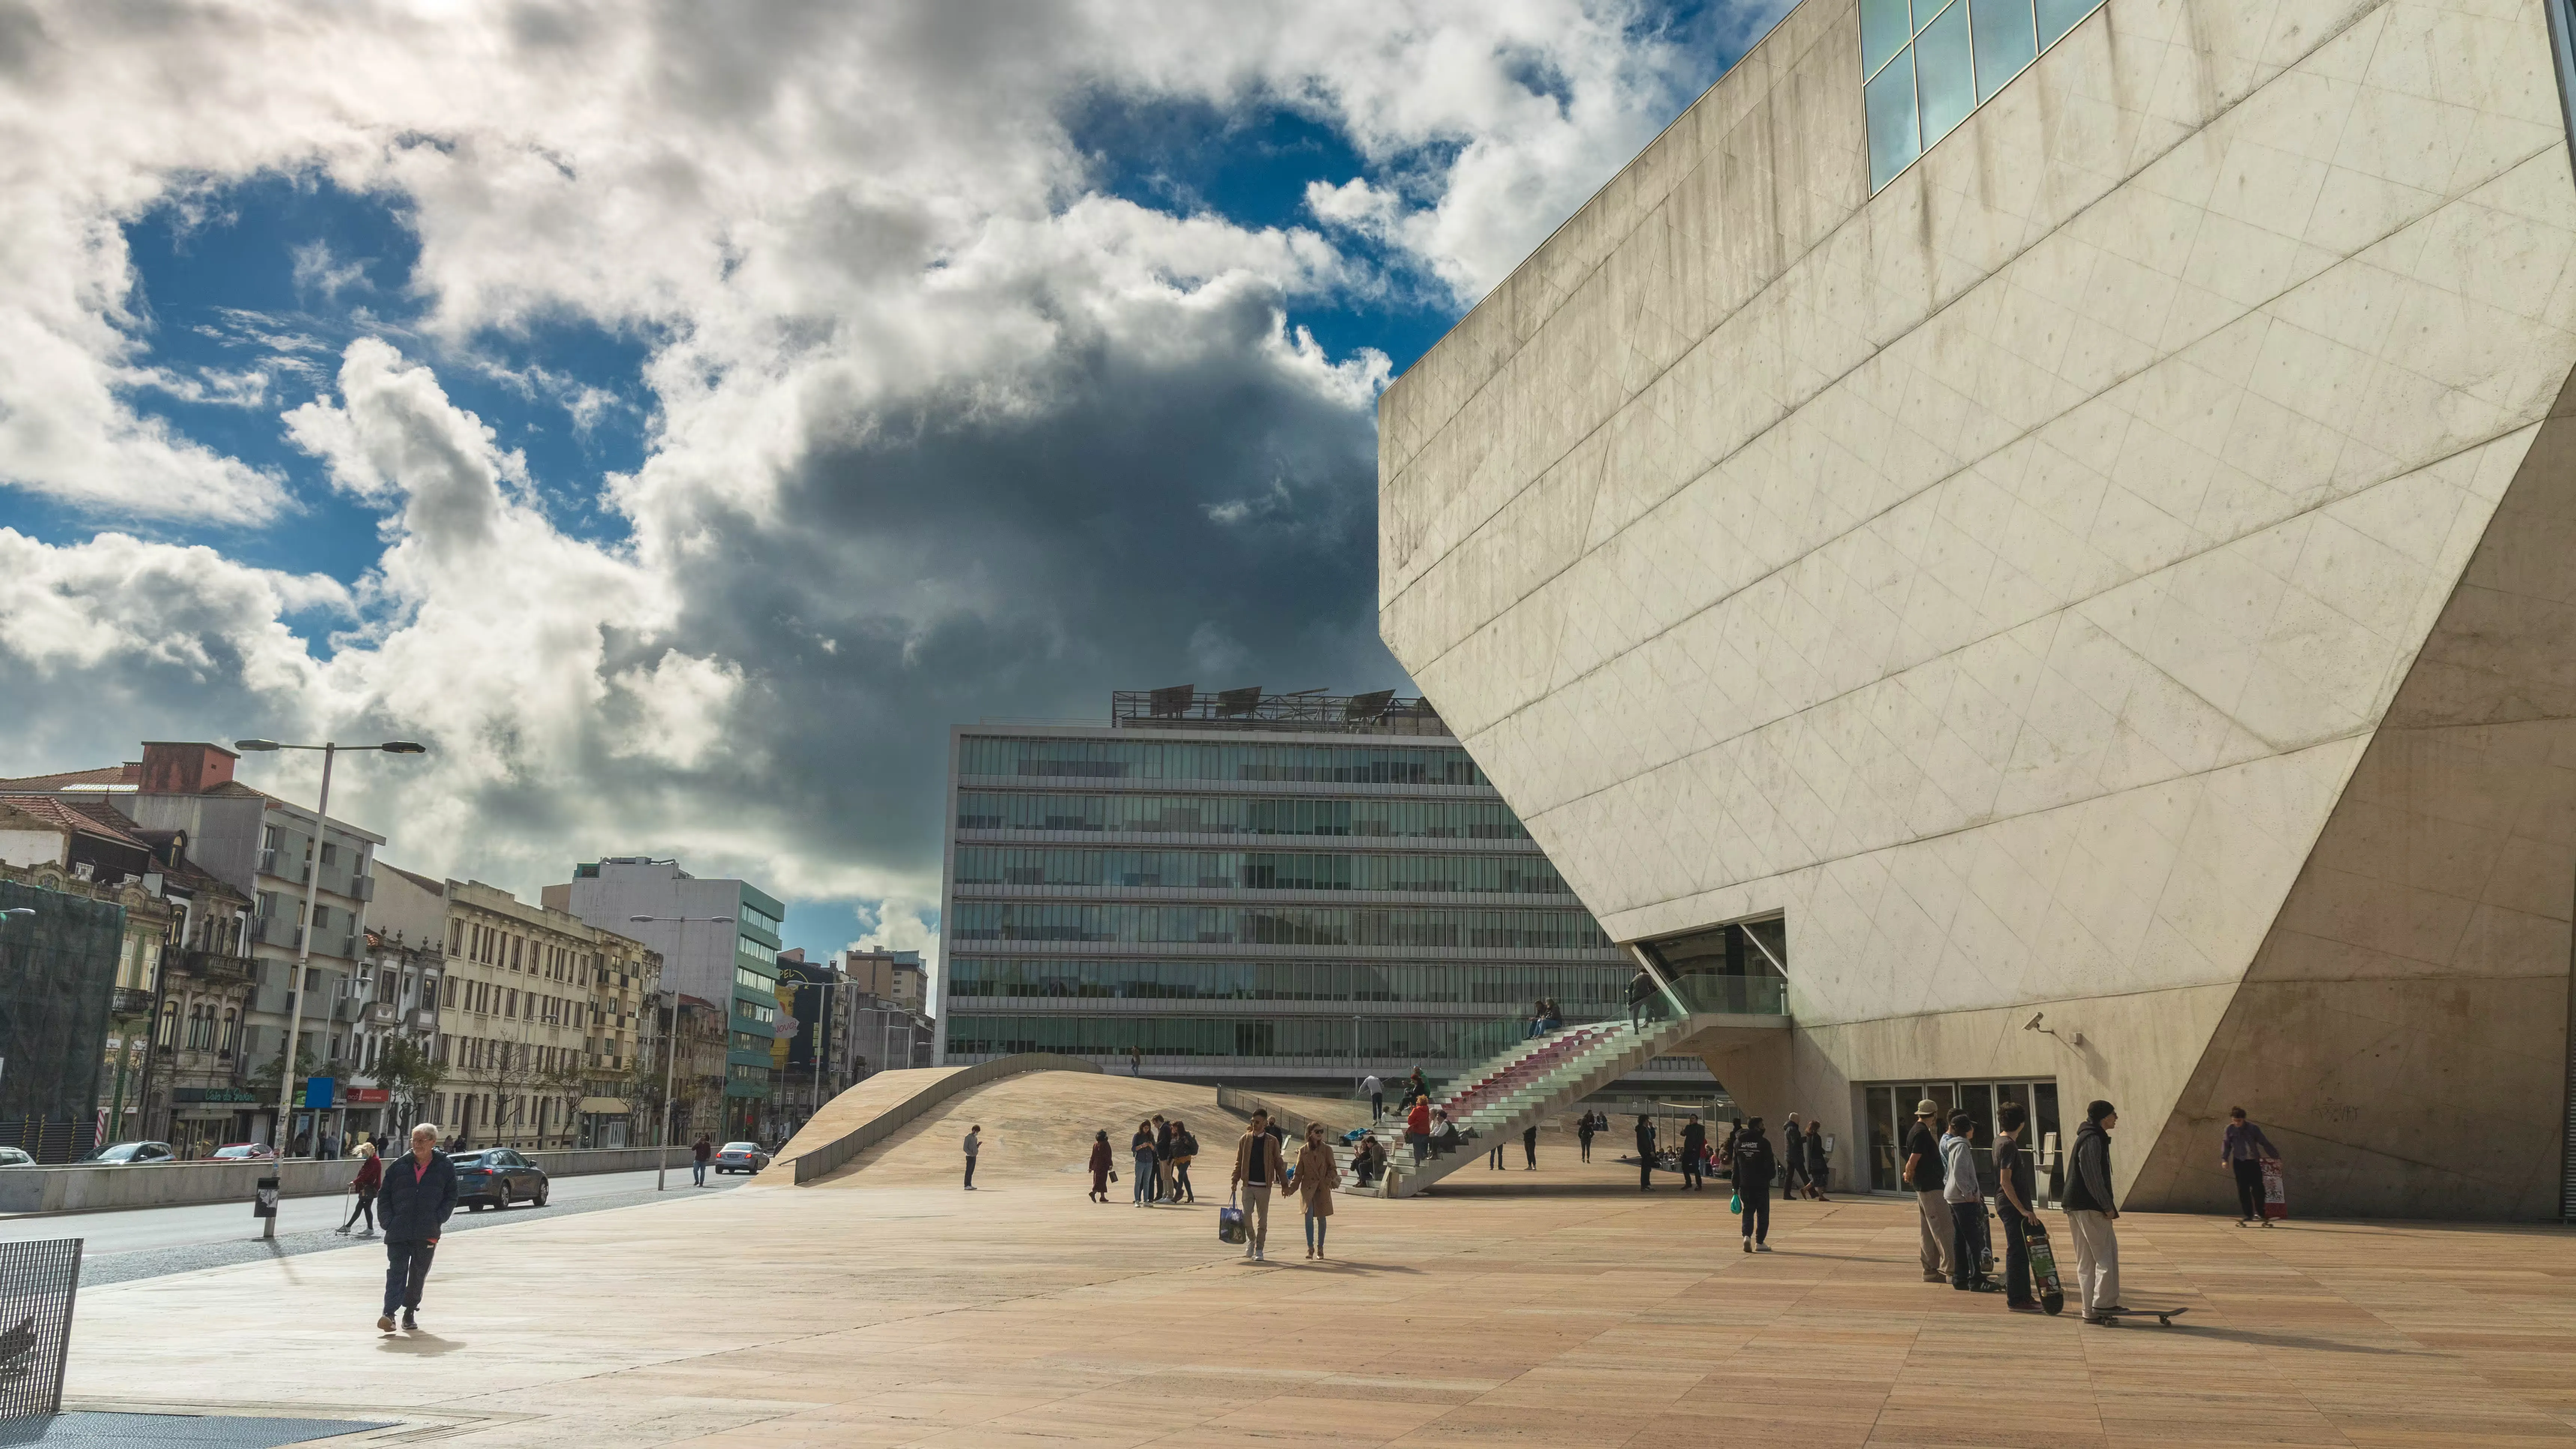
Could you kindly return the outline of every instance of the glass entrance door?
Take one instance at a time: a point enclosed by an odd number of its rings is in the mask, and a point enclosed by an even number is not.
[[[1929,1098],[1936,1106],[1936,1132],[1946,1129],[1947,1118],[1955,1110],[1966,1110],[1974,1123],[1981,1177],[1991,1190],[1993,1179],[1993,1151],[1998,1111],[2004,1102],[2019,1102],[2026,1108],[2031,1126],[2022,1139],[2035,1155],[2059,1129],[2057,1089],[2053,1080],[2025,1080],[1875,1084],[1864,1088],[1871,1189],[1879,1191],[1901,1191],[1902,1144],[1912,1127],[1916,1104]],[[2044,1195],[2046,1162],[2036,1159]]]

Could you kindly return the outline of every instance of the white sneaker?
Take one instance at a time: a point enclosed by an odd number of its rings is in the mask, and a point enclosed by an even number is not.
[[[1266,1262],[1266,1255],[1263,1251],[1256,1250],[1253,1256],[1255,1262]]]
[[[1256,1256],[1256,1251],[1247,1245],[1241,1256],[1243,1260],[1250,1261],[1255,1260]]]

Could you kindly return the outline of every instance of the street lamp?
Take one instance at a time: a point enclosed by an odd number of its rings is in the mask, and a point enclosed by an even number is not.
[[[665,1036],[666,1082],[661,1114],[661,1149],[657,1166],[657,1192],[665,1190],[671,1130],[671,1114],[680,994],[675,986],[667,992],[670,999],[670,1024]],[[735,918],[731,916],[692,918],[682,916],[666,917],[647,915],[631,915],[631,923],[671,923],[679,926],[673,956],[684,957],[686,925],[693,923],[732,924]]]
[[[312,856],[307,868],[306,890],[298,938],[294,975],[289,984],[288,1019],[281,1060],[280,1106],[277,1122],[277,1160],[282,1163],[290,1140],[295,1053],[300,1032],[300,1012],[310,952],[323,846],[327,835],[327,809],[334,762],[338,752],[367,750],[399,755],[426,754],[426,746],[412,741],[390,741],[374,745],[288,744],[266,739],[237,739],[235,749],[249,754],[286,750],[319,750],[324,756],[319,795],[314,812],[315,829]],[[321,1126],[317,1117],[316,1138]]]

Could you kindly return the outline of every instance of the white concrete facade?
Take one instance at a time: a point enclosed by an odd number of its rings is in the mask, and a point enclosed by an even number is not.
[[[2112,0],[1876,196],[1867,183],[1856,0],[1808,0],[1386,393],[1381,405],[1382,633],[1614,939],[1634,941],[1779,911],[1788,920],[1793,1043],[1772,1080],[1727,1085],[1852,1130],[1859,1083],[2009,1075],[2055,1079],[2072,1123],[2089,1096],[2118,1102],[2121,1190],[2149,1207],[2228,1202],[2217,1123],[2242,1103],[2285,1149],[2305,1209],[2459,1217],[2557,1217],[2568,1104],[2569,924],[2576,883],[2576,454],[2559,402],[2576,362],[2576,187],[2544,0]],[[2042,1008],[2062,1036],[2020,1030]]]

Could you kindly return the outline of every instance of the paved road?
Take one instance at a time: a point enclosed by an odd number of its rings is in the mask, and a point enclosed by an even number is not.
[[[0,1216],[0,1242],[76,1237],[84,1239],[83,1284],[96,1285],[253,1260],[374,1244],[339,1236],[334,1230],[347,1211],[348,1198],[290,1198],[281,1203],[275,1241],[263,1241],[248,1202],[41,1216]],[[514,1207],[505,1212],[460,1210],[449,1223],[449,1231],[475,1230],[655,1201],[653,1171],[554,1178],[546,1208]],[[671,1188],[659,1198],[706,1193],[741,1185],[746,1177],[711,1177],[708,1188],[694,1189],[684,1165],[671,1171]]]

